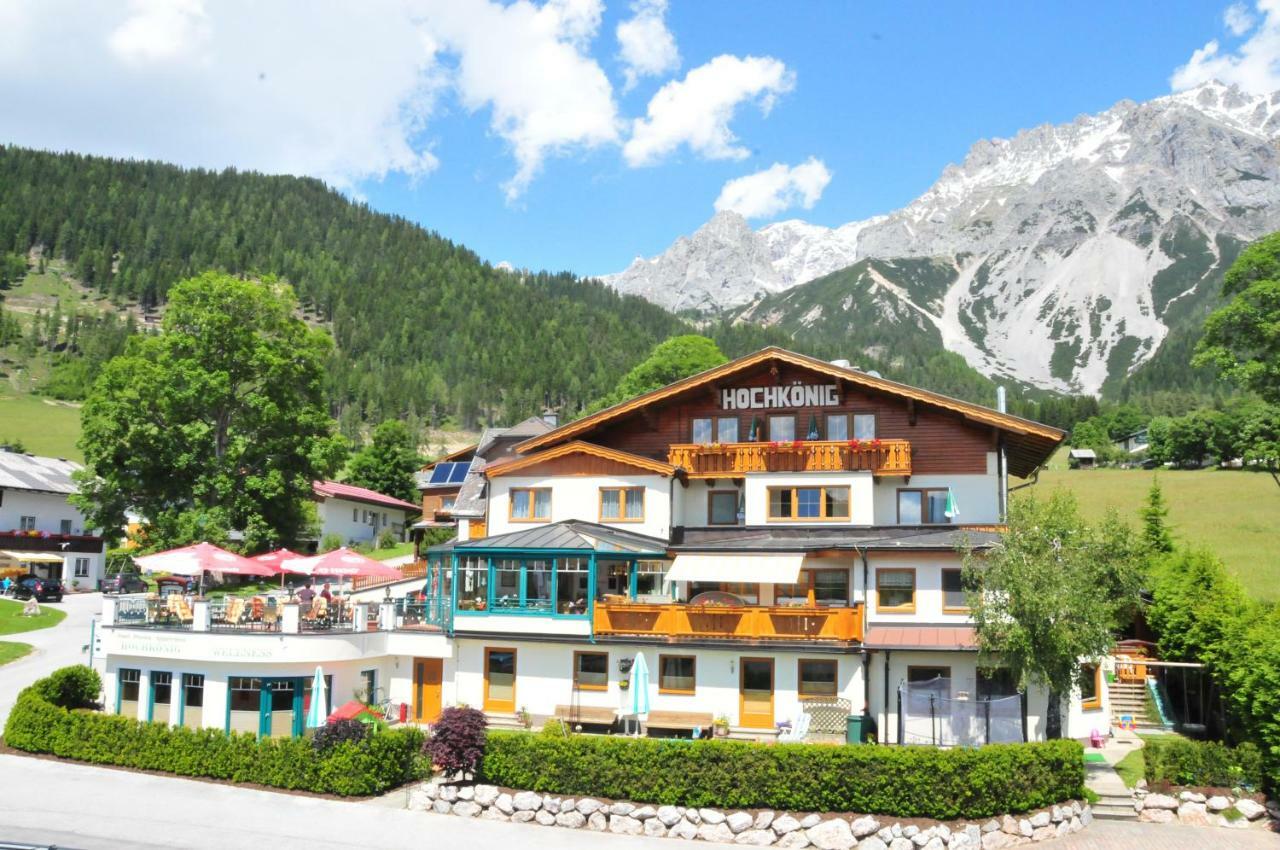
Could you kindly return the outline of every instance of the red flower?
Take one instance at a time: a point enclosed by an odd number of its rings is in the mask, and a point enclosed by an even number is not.
[[[873,448],[878,449],[882,447],[882,442],[879,438],[875,438],[871,444]]]
[[[851,449],[855,450],[855,451],[859,449],[861,445],[860,440],[855,438],[849,441],[849,445]]]
[[[778,441],[771,441],[770,443],[770,447],[774,449],[775,449],[779,448],[779,444],[780,445]]]

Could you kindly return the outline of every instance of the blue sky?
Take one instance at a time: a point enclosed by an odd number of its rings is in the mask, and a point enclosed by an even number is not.
[[[9,104],[0,120],[0,142],[321,176],[380,210],[402,215],[469,246],[490,261],[588,274],[622,270],[634,256],[655,254],[711,217],[726,182],[772,168],[811,164],[804,180],[796,173],[789,207],[751,218],[754,225],[792,216],[831,226],[896,209],[926,189],[948,162],[960,161],[974,141],[1103,109],[1124,98],[1143,100],[1169,93],[1173,73],[1193,60],[1195,73],[1231,77],[1252,88],[1274,84],[1274,57],[1252,55],[1271,44],[1280,25],[1264,0],[1259,9],[1215,3],[866,3],[555,0],[555,7],[484,0],[383,0],[367,15],[338,6],[156,0],[77,7],[68,0],[0,4],[0,96]],[[652,126],[643,152],[635,120],[646,116],[652,100],[710,65],[717,65],[716,85],[678,99]],[[617,27],[642,18],[647,22],[624,60]],[[717,94],[724,119],[699,127]]]

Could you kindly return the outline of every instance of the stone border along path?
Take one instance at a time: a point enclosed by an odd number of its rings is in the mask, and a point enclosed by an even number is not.
[[[548,795],[527,791],[510,793],[492,785],[458,785],[432,780],[409,788],[407,809],[476,818],[639,836],[663,837],[758,846],[828,850],[953,850],[964,848],[991,850],[1035,843],[1079,832],[1093,821],[1090,805],[1073,800],[1017,817],[1009,815],[977,822],[959,822],[954,826],[940,823],[923,829],[915,824],[886,823],[870,815],[853,818],[827,817],[817,814],[777,814],[773,811],[749,812],[673,806],[657,806]]]
[[[1140,822],[1165,823],[1175,822],[1195,826],[1214,826],[1232,829],[1246,829],[1252,826],[1272,828],[1264,814],[1274,820],[1280,820],[1280,804],[1270,800],[1265,806],[1248,797],[1240,798],[1224,795],[1207,796],[1202,793],[1183,790],[1175,796],[1149,792],[1140,786],[1133,791],[1134,807]],[[1223,814],[1232,808],[1239,815],[1230,821]]]

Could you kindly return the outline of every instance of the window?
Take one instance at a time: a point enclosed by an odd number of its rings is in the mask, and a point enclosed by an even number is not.
[[[667,567],[667,561],[643,560],[636,563],[636,596],[651,596],[661,594],[664,575]]]
[[[359,508],[353,508],[352,511],[353,516],[352,519],[353,522],[359,522]]]
[[[838,662],[834,659],[800,659],[798,663],[798,682],[797,691],[800,699],[833,698],[837,695],[837,674]]]
[[[860,440],[873,440],[876,436],[875,414],[853,414],[854,433],[853,438]]]
[[[89,570],[90,558],[77,557],[74,562],[74,577],[79,578],[85,578],[89,576]]]
[[[573,681],[580,690],[607,690],[608,684],[608,672],[609,654],[604,652],[595,652],[575,651],[573,662]]]
[[[600,522],[640,522],[644,520],[644,487],[631,487],[615,488],[600,488]]]
[[[204,687],[204,674],[183,674],[182,679],[183,696],[182,725],[193,730],[203,727],[202,718]]]
[[[521,567],[520,561],[513,559],[502,559],[495,562],[494,569],[494,609],[513,609],[519,607],[520,582]]]
[[[708,493],[708,525],[736,525],[738,521],[738,506],[739,496],[737,490],[713,490]]]
[[[994,700],[1018,695],[1017,683],[1008,668],[979,668],[977,672],[977,695],[978,699]]]
[[[59,533],[63,535],[70,535],[72,532],[72,520],[68,519],[62,519],[60,522],[60,529]]]
[[[850,488],[845,486],[820,487],[769,488],[769,520],[821,521],[826,520],[847,520],[850,516]]]
[[[510,492],[510,514],[509,518],[513,521],[549,521],[551,512],[551,491],[547,488],[513,488]]]
[[[256,734],[260,731],[260,711],[262,683],[260,679],[247,677],[230,677],[228,681],[229,691],[229,731],[249,732]]]
[[[769,441],[780,442],[794,441],[796,439],[794,415],[774,415],[768,417]]]
[[[172,700],[172,674],[168,672],[162,672],[152,671],[151,676],[151,682],[152,700],[150,721],[167,724],[170,717],[170,708]]]
[[[607,596],[630,596],[630,566],[627,562],[607,561],[597,562],[596,587],[597,600],[602,600]]]
[[[440,510],[448,511],[454,508],[456,500],[456,496],[445,496],[441,498],[441,505]]]
[[[877,603],[877,611],[893,613],[915,613],[915,569],[878,569],[876,573]]]
[[[686,656],[659,655],[659,692],[675,694],[694,694],[696,682],[695,672],[696,668],[695,656]]]
[[[564,558],[556,560],[556,578],[557,612],[561,614],[585,614],[587,609],[587,601],[589,586],[589,561],[584,558]]]
[[[721,417],[716,420],[716,443],[735,443],[739,441],[739,420],[735,417]]]
[[[849,419],[847,414],[831,414],[826,417],[826,435],[825,439],[832,441],[847,441],[849,438],[848,425],[849,427]]]
[[[823,569],[821,570],[802,570],[799,583],[793,584],[781,584],[776,587],[775,598],[778,605],[808,605],[809,593],[813,593],[814,602],[820,606],[845,606],[849,604],[848,595],[848,571],[844,569]]]
[[[458,590],[458,609],[462,611],[474,610],[483,611],[488,607],[489,571],[487,559],[467,558],[460,563],[460,582]]]
[[[709,444],[713,442],[713,431],[712,418],[695,418],[692,420],[691,435],[691,441],[696,444]]]
[[[1101,671],[1098,664],[1084,664],[1080,666],[1079,679],[1079,685],[1081,693],[1081,710],[1095,710],[1101,708],[1100,686]]]
[[[388,514],[384,512],[381,514],[382,520],[382,526],[385,527],[388,525]]]
[[[552,561],[548,559],[535,559],[524,562],[524,586],[525,594],[520,608],[529,611],[548,612],[552,611],[551,591]]]
[[[368,703],[376,703],[377,699],[377,669],[368,669],[360,672],[360,680],[362,684],[361,690],[364,701]]]
[[[948,697],[950,693],[950,685],[951,671],[949,667],[936,666],[909,666],[907,676],[907,682],[916,686],[911,689],[917,693],[924,692],[932,692],[941,697]]]
[[[20,516],[20,531],[34,531],[36,528],[36,518],[33,516]]]
[[[947,524],[952,521],[946,514],[948,495],[948,489],[904,489],[898,491],[898,523],[906,525],[931,524]]]
[[[118,674],[118,713],[125,716],[137,718],[138,714],[138,706],[140,686],[140,669],[119,669]]]
[[[962,581],[962,569],[943,569],[941,573],[943,598],[943,609],[945,613],[966,613],[970,610],[967,603]]]

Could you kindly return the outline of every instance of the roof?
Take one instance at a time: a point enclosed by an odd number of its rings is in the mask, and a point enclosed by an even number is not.
[[[871,375],[867,373],[776,347],[769,347],[607,408],[527,440],[515,447],[518,452],[527,453],[579,437],[594,428],[634,414],[643,408],[743,373],[749,373],[770,362],[789,364],[843,380],[864,389],[918,402],[955,413],[973,422],[1000,429],[1006,433],[1010,473],[1025,478],[1049,457],[1065,436],[1062,430],[973,403],[960,400]]]
[[[965,545],[977,549],[991,548],[1000,538],[1000,533],[987,527],[975,528],[960,526],[891,526],[852,528],[831,527],[744,526],[684,528],[669,548],[674,552],[804,552],[833,550],[912,551],[956,551]]]
[[[573,454],[583,454],[662,475],[670,476],[675,474],[676,467],[665,462],[581,441],[571,441],[538,453],[490,464],[485,469],[485,475],[490,478],[514,473],[540,463]]]
[[[338,498],[361,502],[410,511],[415,513],[420,511],[420,506],[400,499],[365,488],[343,483],[330,481],[313,481],[313,493],[322,498]]]
[[[477,459],[472,462],[472,469],[455,496],[453,506],[447,513],[455,517],[484,517],[487,512],[487,481],[482,472],[486,466],[483,460]]]
[[[552,427],[540,417],[532,416],[510,427],[491,427],[484,430],[476,448],[476,455],[490,459],[490,450],[497,444],[501,442],[511,445],[519,441],[537,437],[552,431]]]
[[[975,628],[968,626],[886,626],[876,625],[867,629],[863,644],[869,649],[914,649],[948,651],[972,651],[978,648]]]
[[[1085,448],[1080,449],[1071,449],[1069,452],[1069,457],[1073,458],[1092,459],[1096,458],[1096,453],[1093,449]]]
[[[79,490],[71,475],[84,468],[81,464],[61,458],[44,457],[0,449],[0,489],[24,490],[71,495]]]
[[[606,554],[652,555],[665,553],[668,543],[664,540],[581,520],[565,520],[536,527],[454,544],[454,551],[502,549],[534,550],[539,549],[568,550]]]

